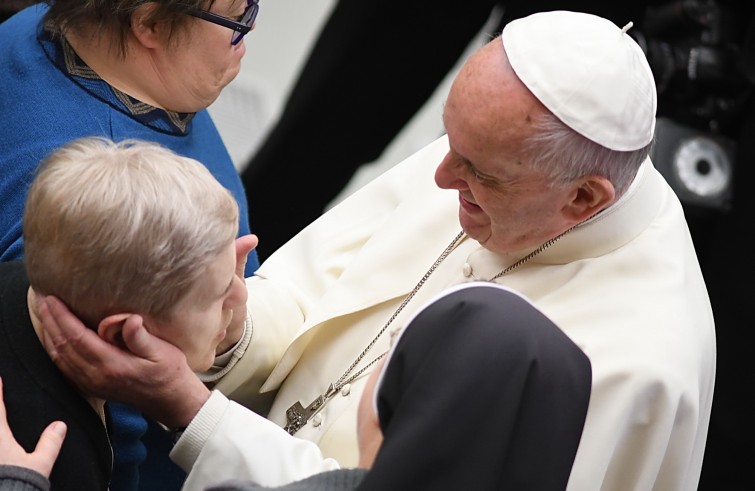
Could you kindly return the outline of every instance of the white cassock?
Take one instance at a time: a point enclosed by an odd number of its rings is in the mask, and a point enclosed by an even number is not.
[[[368,370],[328,403],[321,412],[292,438],[280,428],[286,424],[286,409],[299,400],[305,407],[346,371],[459,231],[457,192],[438,189],[432,176],[449,147],[443,136],[352,195],[300,233],[265,262],[248,284],[251,322],[245,338],[216,388],[240,404],[269,411],[268,420],[215,392],[173,450],[171,457],[190,472],[184,489],[197,490],[230,477],[253,480],[266,485],[278,485],[338,466],[353,466],[357,463],[356,410]],[[617,203],[571,232],[532,259],[496,281],[522,293],[557,324],[591,359],[594,383],[586,423],[569,484],[569,490],[696,490],[700,474],[713,394],[715,371],[715,334],[711,307],[681,205],[670,186],[647,160],[629,190]],[[501,256],[487,251],[467,237],[449,254],[387,330],[398,329],[423,303],[446,287],[466,281],[490,278],[531,251]],[[389,348],[389,334],[382,335],[355,371]]]

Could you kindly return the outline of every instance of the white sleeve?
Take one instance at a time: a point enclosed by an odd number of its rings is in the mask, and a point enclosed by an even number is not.
[[[253,277],[247,278],[248,298],[247,308],[251,318],[251,340],[234,358],[235,365],[225,372],[215,387],[235,401],[264,413],[267,409],[264,398],[271,398],[270,393],[260,395],[260,389],[293,340],[317,310],[329,305],[328,294],[376,234],[381,230],[386,221],[395,220],[398,208],[410,197],[440,192],[431,177],[449,147],[445,135],[375,179],[324,214],[266,259]]]
[[[338,468],[336,460],[324,458],[316,444],[291,436],[283,429],[266,419],[230,400],[217,391],[213,391],[211,396],[180,438],[170,454],[171,459],[189,473],[182,489],[186,491],[203,491],[206,487],[230,479],[250,480],[265,486],[277,486],[321,472]]]

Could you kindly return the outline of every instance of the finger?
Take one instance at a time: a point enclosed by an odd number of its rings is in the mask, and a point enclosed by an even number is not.
[[[89,366],[99,361],[107,360],[117,352],[118,348],[101,339],[94,331],[88,328],[59,300],[53,296],[49,296],[40,304],[39,316],[44,328],[43,344],[58,366],[65,365],[76,369]],[[65,350],[65,356],[60,355]]]
[[[58,456],[64,440],[67,431],[67,427],[65,423],[61,421],[55,421],[49,425],[43,432],[37,444],[33,454],[36,464],[36,470],[48,477]]]
[[[235,242],[237,253],[237,257],[241,256],[245,256],[254,249],[257,245],[259,241],[257,236],[253,234],[248,234],[238,237]]]
[[[256,235],[249,234],[237,238],[235,243],[236,247],[236,274],[240,276],[243,280],[245,267],[248,255],[258,244],[258,239]]]
[[[56,300],[49,300],[49,297],[37,296],[37,314],[45,328],[44,335],[42,340],[45,347],[50,354],[54,354],[57,350],[57,346],[64,344],[65,340],[65,336],[52,313],[50,309],[50,303],[54,303]]]
[[[6,410],[3,398],[3,391],[2,380],[0,377],[0,462],[2,457],[6,457],[5,453],[10,451],[9,448],[17,445],[7,420]]]
[[[165,358],[166,351],[177,350],[173,345],[149,333],[143,325],[141,317],[136,315],[132,315],[126,320],[122,331],[123,339],[127,349],[136,356],[140,358],[152,361],[158,361]]]
[[[50,338],[55,348],[65,345],[69,342],[75,341],[88,334],[97,337],[93,332],[89,329],[70,311],[66,305],[54,296],[47,296],[39,303],[39,316],[45,328],[46,337]]]
[[[54,363],[78,388],[83,393],[96,395],[103,398],[113,398],[114,394],[109,391],[113,384],[123,372],[128,370],[133,361],[123,356],[127,353],[116,345],[110,344],[80,322],[63,303],[53,297],[47,297],[39,310],[45,333],[41,338]],[[48,329],[53,332],[52,336],[47,336]]]

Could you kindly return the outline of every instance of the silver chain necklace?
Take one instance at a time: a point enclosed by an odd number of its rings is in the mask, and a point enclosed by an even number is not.
[[[376,335],[335,383],[330,384],[327,390],[305,408],[299,400],[287,409],[286,414],[287,423],[284,428],[289,434],[293,435],[308,423],[324,406],[330,400],[344,387],[352,382],[386,355],[388,351],[381,354],[355,373],[351,373],[377,342],[405,307],[421,288],[436,269],[456,247],[464,237],[463,230],[454,238],[420,280],[410,293],[406,297]],[[577,224],[542,244],[536,249],[521,259],[507,267],[487,281],[493,281],[501,277],[524,264],[542,252],[580,224]]]

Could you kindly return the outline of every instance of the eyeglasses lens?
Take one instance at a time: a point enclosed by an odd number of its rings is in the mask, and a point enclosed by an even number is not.
[[[252,0],[248,5],[240,21],[240,23],[247,26],[251,28],[254,23],[256,19],[257,14],[259,10],[259,5],[258,1]],[[245,34],[238,32],[234,32],[232,40],[232,44],[235,45],[243,38]]]

